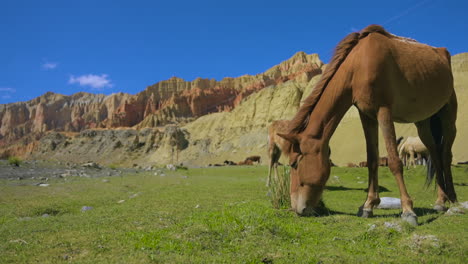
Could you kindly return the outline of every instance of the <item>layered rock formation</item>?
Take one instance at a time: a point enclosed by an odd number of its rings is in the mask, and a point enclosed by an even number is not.
[[[240,104],[242,100],[251,94],[259,91],[266,87],[283,83],[291,80],[306,83],[313,77],[321,73],[322,63],[316,54],[308,55],[300,51],[289,59],[263,73],[255,75],[246,75],[236,78],[225,78],[220,81],[199,78],[190,82],[174,77],[168,80],[160,82],[148,87],[143,91],[135,95],[120,93],[107,96],[84,93],[79,93],[69,96],[62,95],[49,92],[31,101],[4,105],[0,105],[0,146],[4,154],[0,156],[25,154],[12,147],[13,143],[30,144],[33,133],[37,138],[49,131],[76,132],[94,128],[109,129],[124,127],[134,127],[138,129],[149,127],[159,127],[169,124],[183,124],[210,113],[230,111]]]
[[[187,165],[198,166],[230,160],[239,161],[250,155],[261,155],[264,163],[267,159],[267,126],[274,120],[291,118],[296,112],[302,100],[310,94],[324,67],[317,55],[298,53],[290,59],[261,74],[253,76],[247,75],[236,78],[226,78],[220,81],[201,79],[188,82],[176,77],[156,84],[135,95],[119,93],[107,96],[82,93],[67,96],[49,93],[30,101],[4,105],[0,105],[0,156],[16,155],[41,159],[53,159],[80,162],[94,161],[104,164],[120,164],[124,166],[161,164],[181,162]],[[351,108],[341,122],[331,140],[332,158],[337,165],[344,165],[349,162],[358,162],[366,159],[365,140],[356,108]],[[457,125],[458,132],[454,147],[454,162],[468,160],[468,152],[464,143],[468,135],[468,122],[465,116],[468,112],[468,53],[452,56],[452,65],[459,106]],[[397,125],[397,136],[417,136],[414,125]],[[383,139],[379,141],[381,156],[386,156]]]

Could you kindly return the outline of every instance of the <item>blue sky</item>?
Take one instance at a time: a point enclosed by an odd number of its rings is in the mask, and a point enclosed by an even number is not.
[[[301,1],[297,0],[279,1],[274,0],[258,1],[254,0],[218,1],[201,0],[191,1],[167,0],[144,1],[64,0],[48,1],[0,0],[0,104],[30,100],[48,91],[70,95],[80,91],[109,94],[121,91],[134,94],[157,82],[175,76],[190,80],[200,77],[218,79],[260,73],[288,58],[298,51],[319,54],[322,60],[328,62],[335,46],[345,35],[371,24],[380,24],[394,34],[413,38],[429,45],[447,47],[452,55],[468,51],[468,1],[435,0],[353,1]]]

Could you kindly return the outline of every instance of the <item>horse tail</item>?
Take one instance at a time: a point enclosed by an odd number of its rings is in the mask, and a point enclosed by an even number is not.
[[[436,169],[434,165],[434,159],[438,158],[438,157],[442,157],[442,146],[443,142],[442,129],[442,125],[440,119],[437,115],[433,115],[430,119],[430,125],[431,133],[435,143],[436,151],[439,155],[436,157],[430,156],[427,163],[427,174],[425,186],[428,187],[434,179],[434,176],[436,172]],[[439,184],[445,192],[445,181],[444,177],[443,170],[439,170],[441,174],[438,178]]]

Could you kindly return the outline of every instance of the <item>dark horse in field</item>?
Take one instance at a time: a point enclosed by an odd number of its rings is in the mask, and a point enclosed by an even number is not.
[[[444,48],[436,48],[388,33],[382,26],[370,25],[358,33],[352,33],[345,37],[337,46],[331,61],[314,89],[291,121],[289,132],[279,135],[294,144],[290,155],[291,173],[291,205],[298,215],[312,215],[318,206],[326,183],[330,175],[329,150],[329,142],[331,137],[347,110],[353,105],[358,108],[366,140],[367,158],[369,178],[367,199],[358,213],[365,218],[373,215],[372,211],[380,202],[378,191],[378,129],[379,125],[383,134],[388,155],[388,165],[396,180],[400,192],[402,209],[402,219],[412,224],[417,225],[417,217],[413,210],[413,203],[407,191],[403,176],[403,167],[397,151],[394,122],[415,123],[419,136],[428,149],[434,165],[438,190],[438,195],[435,205],[435,210],[445,210],[445,203],[449,201],[455,203],[457,199],[453,183],[451,169],[452,154],[451,150],[456,134],[457,99],[454,91],[449,52]]]

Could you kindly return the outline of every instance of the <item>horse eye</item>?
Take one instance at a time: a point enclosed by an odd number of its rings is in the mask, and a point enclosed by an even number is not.
[[[291,163],[291,168],[292,168],[296,170],[297,170],[297,163],[298,159],[295,159],[293,163]]]
[[[290,166],[295,169],[297,169],[297,164],[298,166],[297,162],[298,164],[297,160],[297,158]]]

